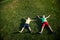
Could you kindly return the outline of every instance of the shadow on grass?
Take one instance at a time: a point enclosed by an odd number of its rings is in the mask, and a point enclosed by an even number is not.
[[[37,19],[36,24],[38,25],[37,29],[38,27],[38,32],[40,32],[42,27],[41,28],[42,24],[42,20],[40,20],[36,15],[36,21]]]
[[[19,28],[19,30],[21,30],[25,23],[25,19],[22,18],[21,21]],[[18,30],[17,32],[13,32],[13,34],[18,34],[19,32]]]
[[[52,34],[57,34],[55,32],[51,32],[51,31],[48,26],[45,26],[45,29],[49,30],[47,31],[49,35]]]
[[[21,30],[25,23],[25,19],[22,18],[21,21],[19,28],[19,30]]]

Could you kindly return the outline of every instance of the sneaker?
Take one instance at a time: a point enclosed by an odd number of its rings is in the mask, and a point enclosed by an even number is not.
[[[51,33],[56,34],[56,32],[54,31]]]
[[[42,34],[40,31],[39,34]]]
[[[19,33],[22,33],[20,30]]]

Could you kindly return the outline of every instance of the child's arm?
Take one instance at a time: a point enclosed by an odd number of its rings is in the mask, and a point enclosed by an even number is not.
[[[36,16],[40,19],[43,19],[39,16]]]
[[[45,18],[48,18],[50,17],[50,15],[47,17]]]
[[[36,21],[36,18],[31,18],[31,21]]]
[[[38,19],[39,18],[41,17],[37,15]]]
[[[31,21],[37,21],[32,19],[31,19]]]

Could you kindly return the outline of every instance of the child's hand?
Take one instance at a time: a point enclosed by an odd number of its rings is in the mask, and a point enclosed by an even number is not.
[[[37,16],[39,18],[40,18],[38,14]]]
[[[51,16],[50,14],[49,16]]]

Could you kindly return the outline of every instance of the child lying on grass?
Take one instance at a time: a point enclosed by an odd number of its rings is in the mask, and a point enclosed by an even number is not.
[[[20,29],[22,30],[18,32],[23,33],[21,32],[25,29],[23,28],[28,28],[31,33],[32,33],[32,31],[29,25],[31,21],[35,21],[33,20],[29,17],[26,19],[26,21],[22,29]]]
[[[46,18],[44,14],[41,19],[38,15],[38,17],[41,21],[42,19],[42,28],[40,32],[39,32],[41,35],[45,26],[49,26],[47,27],[52,31],[50,32],[54,32],[48,22],[47,19],[48,17],[49,19],[50,15],[47,17]]]

